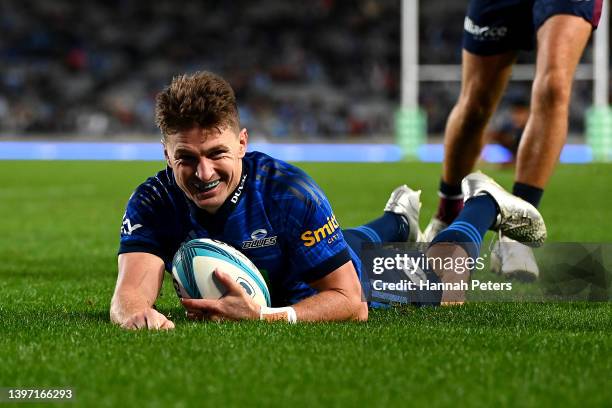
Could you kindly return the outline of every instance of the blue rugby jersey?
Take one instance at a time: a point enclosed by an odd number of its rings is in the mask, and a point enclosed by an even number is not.
[[[212,215],[199,208],[189,200],[175,182],[172,170],[168,167],[142,183],[130,197],[122,224],[119,253],[145,252],[157,255],[164,261],[166,270],[171,271],[172,258],[182,243],[195,238],[211,238],[228,243],[242,252],[257,266],[266,280],[274,307],[293,304],[317,292],[307,284],[325,276],[351,259],[360,275],[361,265],[358,257],[347,244],[327,199],[315,182],[300,169],[259,152],[248,152],[243,160],[243,169],[239,184],[218,211]]]

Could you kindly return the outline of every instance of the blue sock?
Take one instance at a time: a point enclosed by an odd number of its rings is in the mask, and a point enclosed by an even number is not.
[[[494,224],[498,212],[497,207],[493,198],[486,194],[469,199],[465,204],[464,208],[454,222],[436,236],[430,245],[441,242],[455,243],[463,247],[470,257],[474,259],[478,257],[483,238],[487,230]]]
[[[381,217],[367,224],[353,228],[344,230],[343,234],[349,246],[359,255],[361,251],[361,244],[364,242],[376,243],[389,242],[402,242],[407,240],[409,233],[409,225],[403,216],[390,212],[385,212]]]

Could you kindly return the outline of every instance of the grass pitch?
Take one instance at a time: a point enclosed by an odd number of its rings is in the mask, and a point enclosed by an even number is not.
[[[116,255],[121,219],[126,201],[135,186],[163,166],[159,163],[86,162],[0,162],[0,231],[0,387],[33,388],[73,387],[77,406],[260,406],[350,406],[610,406],[612,399],[612,308],[609,303],[539,304],[471,304],[458,308],[405,308],[372,312],[368,323],[315,324],[197,323],[187,321],[167,278],[157,307],[175,321],[177,329],[170,332],[125,332],[109,323],[108,308],[116,277]],[[434,210],[439,164],[302,164],[327,193],[342,226],[354,226],[379,215],[391,189],[403,182],[423,190],[423,228]],[[541,207],[549,228],[549,241],[612,242],[612,223],[608,206],[612,198],[612,166],[608,165],[560,166],[547,190]],[[512,173],[491,168],[486,171],[507,187],[511,185]]]

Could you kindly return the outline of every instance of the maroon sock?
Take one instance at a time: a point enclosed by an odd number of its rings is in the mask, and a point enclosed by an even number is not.
[[[463,201],[463,197],[456,198],[456,196],[450,197],[445,197],[441,195],[437,212],[435,217],[440,220],[447,224],[451,224],[458,215],[462,209],[464,204]]]
[[[462,209],[463,207],[463,196],[460,185],[453,185],[445,183],[443,180],[440,180],[439,191],[439,195],[440,199],[438,209],[435,217],[440,220],[448,224],[452,223]]]

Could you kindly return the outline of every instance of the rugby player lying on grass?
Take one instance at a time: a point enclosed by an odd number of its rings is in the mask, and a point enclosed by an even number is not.
[[[191,319],[232,320],[250,319],[302,321],[367,320],[369,307],[362,297],[360,282],[361,265],[358,255],[362,242],[420,241],[419,225],[420,194],[403,185],[393,191],[381,217],[365,225],[352,229],[341,230],[326,197],[312,179],[296,167],[258,152],[247,152],[248,130],[240,128],[237,106],[233,90],[225,80],[209,72],[200,72],[193,75],[178,76],[156,99],[156,121],[161,130],[167,167],[140,185],[130,197],[123,220],[118,261],[119,272],[110,310],[111,321],[127,329],[172,329],[175,324],[154,308],[163,280],[164,270],[170,271],[173,255],[183,242],[197,238],[213,238],[239,248],[265,274],[274,307],[262,309],[222,271],[216,270],[216,276],[226,286],[227,294],[218,300],[191,299],[182,301]],[[263,245],[246,245],[257,230],[268,238]],[[488,199],[490,204],[498,211],[494,199]]]

